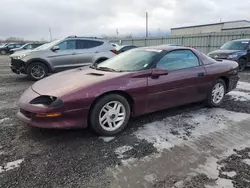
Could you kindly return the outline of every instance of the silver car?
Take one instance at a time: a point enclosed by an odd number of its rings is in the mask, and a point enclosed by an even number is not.
[[[96,64],[100,63],[116,55],[118,53],[113,46],[108,41],[101,39],[93,37],[81,37],[72,36],[59,40],[54,41],[50,43],[45,44],[33,50],[17,52],[11,55],[10,54],[11,62],[11,69],[14,73],[19,74],[21,73],[26,74],[33,80],[39,80],[45,77],[50,73],[53,73],[69,69]]]

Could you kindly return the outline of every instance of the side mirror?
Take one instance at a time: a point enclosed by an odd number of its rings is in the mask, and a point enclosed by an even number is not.
[[[168,71],[166,69],[154,68],[156,69],[152,69],[151,76],[156,77],[165,76],[163,75],[168,75]]]
[[[54,46],[54,48],[53,46],[51,50],[54,51],[60,50],[60,47],[58,46]]]

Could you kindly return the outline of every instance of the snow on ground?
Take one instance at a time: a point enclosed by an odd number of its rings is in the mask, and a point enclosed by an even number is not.
[[[130,146],[123,146],[118,148],[115,150],[115,152],[118,156],[118,158],[123,158],[124,157],[124,153],[134,148]]]
[[[2,118],[4,119],[0,119],[0,124],[10,119],[11,118]]]
[[[147,124],[140,128],[134,133],[137,138],[141,140],[145,140],[153,144],[155,148],[159,151],[170,148],[176,145],[180,145],[185,142],[185,140],[192,138],[196,138],[200,136],[203,136],[211,132],[219,131],[228,127],[232,124],[242,121],[248,118],[250,118],[250,114],[240,113],[233,112],[222,109],[203,109],[195,111],[166,118],[161,121],[157,121],[149,124]]]
[[[25,159],[19,159],[21,160],[17,160],[12,162],[7,163],[3,166],[0,166],[0,174],[7,171],[14,169],[19,167],[20,165],[24,160]]]
[[[231,91],[228,95],[232,97],[234,99],[232,100],[241,101],[249,101],[250,99],[250,93],[248,93],[240,91]]]
[[[250,91],[250,83],[244,82],[238,82],[237,87],[237,89],[245,90]]]
[[[250,159],[246,159],[242,161],[244,162],[244,163],[250,166]]]
[[[116,138],[114,137],[98,137],[101,139],[105,142],[109,142],[113,140],[114,139]]]

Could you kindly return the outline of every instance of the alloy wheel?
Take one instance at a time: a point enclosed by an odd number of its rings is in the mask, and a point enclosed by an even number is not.
[[[114,131],[120,128],[123,124],[126,118],[126,112],[125,107],[121,102],[117,101],[112,101],[104,105],[99,114],[99,122],[102,128],[107,131]]]
[[[212,100],[214,104],[219,104],[222,100],[224,97],[225,93],[225,89],[223,84],[221,83],[217,83],[214,87],[212,93]]]
[[[42,66],[36,65],[31,68],[31,73],[32,77],[36,79],[40,79],[44,77],[46,73],[45,72],[44,68]]]

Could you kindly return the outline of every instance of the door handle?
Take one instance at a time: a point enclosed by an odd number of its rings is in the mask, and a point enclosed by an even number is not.
[[[205,76],[205,73],[201,72],[203,73],[198,73],[198,77],[202,77]]]

